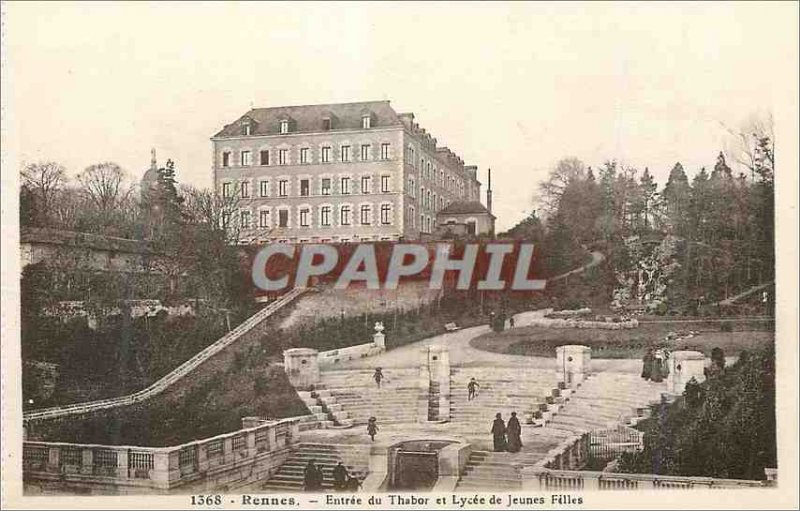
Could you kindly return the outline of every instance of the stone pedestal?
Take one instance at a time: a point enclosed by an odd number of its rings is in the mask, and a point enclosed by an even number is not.
[[[556,348],[556,369],[558,381],[564,383],[567,388],[574,388],[584,381],[589,372],[591,357],[591,348],[581,345],[564,345]]]
[[[373,336],[373,345],[381,351],[385,351],[385,334],[383,333],[384,327],[382,322],[376,322],[375,327],[375,333]]]
[[[284,368],[291,384],[296,388],[302,390],[310,390],[314,384],[318,383],[320,378],[318,355],[317,350],[306,348],[295,348],[284,351]]]
[[[701,352],[693,351],[676,351],[671,353],[667,362],[669,370],[667,378],[667,390],[669,394],[679,395],[683,394],[687,382],[693,377],[698,383],[705,380],[704,370],[705,358]]]

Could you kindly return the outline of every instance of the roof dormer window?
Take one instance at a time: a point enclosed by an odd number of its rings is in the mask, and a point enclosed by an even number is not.
[[[289,133],[289,121],[288,119],[284,119],[280,121],[280,132],[281,134],[285,134]]]
[[[252,134],[252,127],[250,123],[249,122],[245,122],[242,127],[242,133],[244,136],[248,136]]]
[[[365,114],[363,115],[362,116],[362,129],[370,129],[371,127],[371,117],[369,114]]]
[[[331,119],[330,117],[326,117],[322,119],[322,127],[324,131],[328,131],[332,129],[332,124]]]

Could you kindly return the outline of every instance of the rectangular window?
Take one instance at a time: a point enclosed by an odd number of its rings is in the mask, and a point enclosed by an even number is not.
[[[323,130],[326,131],[330,130],[332,126],[332,123],[330,118],[323,118]]]
[[[309,180],[307,179],[303,179],[301,180],[300,181],[300,195],[303,196],[309,196]]]
[[[344,226],[350,225],[351,221],[351,207],[347,205],[340,206],[340,224]]]
[[[267,210],[261,210],[259,213],[259,227],[261,228],[265,228],[269,227],[269,213],[271,213]]]
[[[289,131],[289,124],[288,120],[284,120],[280,121],[280,133],[283,134],[287,134]]]
[[[371,180],[370,176],[363,176],[361,179],[361,193],[365,194],[369,194],[371,186],[370,187],[371,181]]]
[[[371,116],[366,115],[362,117],[362,129],[370,129],[371,127]]]
[[[422,214],[420,216],[420,230],[425,233],[425,228],[424,230],[425,224],[425,216],[426,215]]]
[[[287,190],[288,186],[288,181],[286,180],[279,180],[278,187],[278,194],[280,197],[284,197],[288,196]]]
[[[320,211],[320,222],[322,226],[330,226],[331,206],[323,206]]]
[[[246,229],[250,227],[250,211],[244,210],[240,212],[240,224],[241,228]]]
[[[381,176],[381,191],[382,193],[386,193],[390,192],[390,180],[391,176],[383,175],[385,176]]]
[[[343,177],[341,178],[340,187],[340,193],[343,194],[350,194],[350,178],[348,177]]]
[[[321,181],[321,194],[324,195],[330,195],[331,191],[331,179],[329,178],[322,178]]]
[[[230,152],[223,152],[222,155],[222,166],[225,167],[229,167],[230,163]]]
[[[409,206],[409,215],[411,223],[411,227],[413,228],[416,226],[416,222],[415,209],[413,206]]]
[[[241,166],[250,166],[251,164],[251,152],[249,151],[241,151],[240,155],[241,157]]]
[[[340,154],[342,163],[343,162],[349,162],[351,158],[350,153],[350,149],[352,148],[348,145],[343,145],[341,147]]]
[[[362,146],[361,144],[360,157],[361,161],[368,161],[370,157],[370,150],[371,146],[368,144],[363,144]]]
[[[244,181],[240,183],[241,198],[249,198],[249,183],[248,181]]]
[[[303,227],[309,227],[310,225],[310,210],[306,208],[302,208],[299,213],[300,217],[300,226]]]
[[[284,209],[285,210],[279,210],[279,227],[284,227],[284,228],[288,226],[288,223],[289,211]]]
[[[300,163],[303,164],[309,163],[308,162],[309,148],[301,148],[300,151]]]
[[[323,146],[321,152],[321,159],[323,163],[327,163],[331,161],[330,160],[331,148],[328,146]]]
[[[260,153],[260,165],[261,165],[265,166],[270,165],[269,150],[261,150]]]
[[[247,136],[251,135],[252,131],[251,129],[251,125],[248,123],[243,126],[243,135]]]
[[[227,182],[222,184],[222,193],[225,198],[231,197],[231,187],[232,189],[231,183]]]
[[[388,160],[389,158],[389,152],[390,144],[388,143],[382,143],[381,146],[381,156],[380,156],[382,160]]]
[[[362,205],[360,209],[360,223],[363,225],[370,225],[370,217],[371,207],[368,205]]]
[[[279,152],[279,165],[287,165],[288,163],[288,149],[280,149]]]
[[[380,214],[380,218],[381,224],[386,225],[390,223],[390,218],[391,205],[387,204],[383,204],[385,205],[381,205]]]
[[[260,197],[268,197],[269,195],[269,181],[262,180],[259,184],[259,193]]]

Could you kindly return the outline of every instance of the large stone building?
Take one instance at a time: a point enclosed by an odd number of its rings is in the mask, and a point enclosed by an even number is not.
[[[211,137],[214,151],[213,166],[215,188],[223,195],[235,201],[235,212],[228,221],[240,228],[242,242],[250,243],[273,242],[340,242],[415,239],[436,229],[437,212],[458,201],[480,201],[480,186],[476,166],[465,166],[462,159],[446,147],[439,147],[436,139],[414,122],[414,113],[397,114],[387,101],[252,109]]]

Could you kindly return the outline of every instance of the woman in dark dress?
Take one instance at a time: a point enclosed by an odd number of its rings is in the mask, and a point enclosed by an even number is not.
[[[654,361],[654,354],[652,348],[648,348],[643,358],[643,366],[642,370],[641,377],[646,380],[650,380],[652,378]]]
[[[501,417],[501,413],[497,413],[492,428],[491,432],[493,436],[494,446],[494,452],[502,452],[506,450],[506,425]]]
[[[521,426],[516,416],[516,412],[512,412],[511,417],[508,421],[507,428],[507,433],[508,443],[507,448],[508,452],[519,452],[522,446],[521,437]]]

